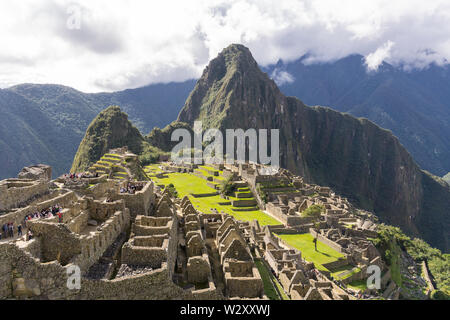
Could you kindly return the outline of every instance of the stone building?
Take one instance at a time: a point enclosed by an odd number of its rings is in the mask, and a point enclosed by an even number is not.
[[[262,279],[254,263],[252,255],[243,234],[239,227],[239,224],[231,217],[227,217],[218,229],[216,233],[216,242],[224,272],[227,291],[229,297],[255,298],[264,296]]]

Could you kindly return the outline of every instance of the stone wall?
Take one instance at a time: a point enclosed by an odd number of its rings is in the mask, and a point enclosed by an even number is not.
[[[90,218],[99,221],[104,221],[110,216],[116,212],[125,210],[125,204],[123,200],[118,200],[113,202],[109,202],[94,200],[87,198],[87,206],[89,209]]]
[[[270,202],[266,204],[266,208],[267,212],[274,216],[284,224],[286,224],[287,216],[286,214],[281,207],[278,206],[271,202]]]
[[[72,204],[72,202],[76,200],[76,196],[74,192],[65,190],[67,191],[63,194],[59,194],[54,198],[49,199],[39,203],[30,205],[24,208],[21,208],[17,210],[4,215],[0,216],[0,225],[9,222],[13,222],[16,226],[23,223],[25,216],[32,213],[48,208],[54,205],[58,204],[64,207],[68,206]]]
[[[83,211],[80,213],[72,219],[67,224],[68,229],[72,232],[78,234],[82,232],[82,231],[86,226],[89,220],[90,216],[88,211]]]
[[[159,268],[162,264],[166,263],[169,270],[170,276],[173,271],[176,259],[178,239],[177,236],[178,222],[176,216],[168,217],[157,217],[137,216],[132,226],[132,238],[122,246],[122,264],[149,266],[153,268]]]
[[[14,208],[18,208],[23,205],[29,200],[34,198],[38,195],[44,194],[49,192],[49,183],[46,181],[36,180],[36,181],[25,179],[9,179],[0,181],[0,211],[5,211]]]
[[[163,262],[167,262],[168,258],[167,251],[168,253],[169,239],[164,235],[160,235],[158,236],[140,236],[132,238],[129,242],[125,243],[122,248],[122,263],[124,264],[140,266],[149,266],[154,269],[161,268]]]
[[[363,266],[361,270],[342,280],[342,281],[344,284],[348,284],[354,281],[362,280],[368,277],[366,272],[367,268],[366,266]]]
[[[229,297],[255,298],[262,297],[264,293],[262,280],[260,278],[258,270],[254,270],[256,274],[255,277],[233,277],[225,272],[225,279],[227,291]]]
[[[42,263],[37,259],[10,243],[0,243],[0,299],[17,298],[19,294],[26,294],[31,299],[78,299],[83,300],[106,299],[149,299],[156,300],[179,299],[219,299],[223,298],[215,288],[195,291],[191,290],[183,290],[172,282],[165,264],[161,268],[140,275],[123,277],[110,280],[93,280],[81,278],[81,289],[70,290],[67,286],[69,271],[73,264],[62,266],[57,262]],[[18,290],[17,285],[19,279],[23,281],[26,290]]]
[[[157,217],[137,216],[135,222],[132,226],[131,231],[134,235],[141,236],[160,235],[167,234],[171,233],[173,226],[173,219],[169,217]]]
[[[28,221],[28,226],[31,230],[38,241],[40,241],[41,255],[42,262],[47,262],[57,260],[61,262],[64,265],[68,264],[72,257],[81,253],[81,243],[74,233],[73,233],[64,225],[41,220],[36,220],[32,221]]]
[[[130,225],[130,214],[128,208],[123,211],[118,211],[113,214],[99,227],[93,232],[79,236],[79,239],[82,253],[75,257],[71,262],[79,266],[83,273],[88,270],[91,265],[98,261],[105,251],[117,238],[120,234],[128,229]]]
[[[78,234],[83,232],[83,224],[87,222],[87,212],[83,212],[70,222],[68,225],[41,220],[32,220],[27,222],[28,226],[32,231],[38,241],[40,241],[41,253],[41,257],[43,262],[58,260],[64,265],[71,263],[78,265],[81,269],[83,273],[103,255],[104,251],[114,242],[118,235],[128,228],[130,221],[128,208],[123,211],[118,211],[113,214],[98,228],[94,231],[86,234]]]
[[[18,177],[20,179],[45,180],[47,181],[51,180],[52,176],[52,167],[47,165],[42,164],[38,164],[33,166],[25,167],[19,172]]]
[[[148,215],[150,207],[155,202],[154,185],[153,181],[151,181],[146,183],[142,190],[137,192],[133,194],[123,193],[117,193],[112,197],[116,200],[123,199],[125,202],[126,207],[130,209],[130,213],[133,220],[138,215]]]

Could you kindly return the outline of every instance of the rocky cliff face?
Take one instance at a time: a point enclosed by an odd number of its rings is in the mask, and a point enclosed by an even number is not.
[[[435,246],[447,251],[450,246],[448,232],[450,224],[450,191],[448,187],[438,183],[418,167],[410,155],[391,132],[380,128],[366,119],[360,119],[322,107],[308,107],[296,98],[283,96],[274,81],[259,69],[249,50],[241,45],[231,45],[220,53],[209,65],[196,85],[179,115],[178,120],[192,125],[195,120],[202,120],[204,128],[214,127],[219,129],[238,128],[280,129],[280,155],[281,166],[303,176],[310,182],[329,186],[351,199],[360,206],[374,211],[386,222],[399,226],[409,234],[419,235]],[[440,194],[440,199],[428,197],[434,194]]]
[[[132,125],[128,118],[127,114],[123,113],[118,106],[111,106],[99,113],[89,126],[75,156],[72,166],[71,172],[78,172],[86,170],[104,154],[110,149],[124,146],[128,146],[129,150],[137,154],[142,153],[144,139],[137,128]]]
[[[376,72],[368,72],[363,55],[352,55],[329,63],[305,64],[306,56],[294,61],[285,63],[280,60],[277,64],[263,69],[275,79],[284,95],[299,97],[306,104],[331,106],[335,110],[348,113],[356,117],[364,117],[374,122],[381,127],[391,130],[401,143],[413,157],[420,167],[439,176],[446,174],[450,169],[450,102],[450,93],[448,89],[450,85],[450,66],[446,65],[442,66],[431,65],[423,69],[415,69],[407,71],[384,62],[379,67]],[[293,81],[281,81],[281,75],[288,73]]]

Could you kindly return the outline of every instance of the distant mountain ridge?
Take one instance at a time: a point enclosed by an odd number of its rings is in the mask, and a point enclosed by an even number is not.
[[[361,55],[353,55],[333,62],[306,65],[303,58],[287,63],[282,62],[262,69],[280,83],[280,77],[285,81],[278,86],[285,95],[298,97],[308,105],[322,105],[360,117],[367,118],[384,128],[390,129],[413,156],[415,161],[423,168],[438,176],[443,176],[450,171],[450,92],[450,70],[448,66],[440,67],[432,65],[426,69],[407,72],[383,62],[378,72],[368,73]],[[55,85],[22,84],[0,91],[0,111],[2,121],[0,125],[0,160],[3,165],[0,169],[0,178],[14,176],[22,167],[40,162],[48,163],[53,166],[55,175],[68,171],[77,147],[90,123],[99,112],[110,105],[119,105],[129,116],[134,125],[145,135],[156,126],[163,128],[175,118],[195,85],[196,79],[178,83],[156,84],[140,88],[111,93],[87,94],[65,86]],[[288,77],[282,78],[283,72],[289,73]],[[27,110],[25,117],[23,110]]]
[[[415,160],[422,168],[440,176],[450,171],[450,85],[450,65],[441,67],[433,65],[421,70],[404,71],[398,67],[394,67],[384,62],[376,72],[368,72],[364,63],[364,57],[360,55],[353,55],[330,63],[306,64],[303,58],[287,63],[281,61],[277,64],[262,69],[279,81],[284,80],[280,85],[280,89],[285,95],[298,97],[308,105],[316,105],[329,106],[336,110],[349,113],[355,116],[367,118],[384,128],[391,130],[413,156]]]
[[[88,126],[100,111],[111,105],[119,105],[127,112],[134,124],[143,132],[149,132],[156,126],[163,127],[172,121],[176,117],[186,98],[196,82],[192,80],[180,83],[156,84],[136,89],[132,89],[111,93],[105,93],[87,94],[66,86],[56,85],[24,84],[0,90],[0,114],[1,118],[0,127],[0,179],[14,176],[25,166],[40,163],[52,165],[54,177],[69,171],[74,156]]]

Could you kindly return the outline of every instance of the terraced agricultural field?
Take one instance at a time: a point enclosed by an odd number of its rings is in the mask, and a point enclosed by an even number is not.
[[[220,196],[218,190],[211,187],[219,184],[224,179],[223,172],[212,167],[204,166],[200,166],[195,173],[167,173],[165,178],[159,178],[154,175],[162,172],[158,163],[145,167],[146,172],[151,175],[151,179],[158,185],[165,185],[173,184],[177,191],[179,197],[188,196],[196,209],[205,213],[211,213],[211,209],[215,208],[220,212],[225,212],[233,216],[238,220],[247,221],[258,220],[261,225],[278,225],[282,223],[259,210],[254,205],[249,207],[242,206],[238,207],[232,205],[233,201],[241,201],[243,200],[254,201],[253,195],[246,190],[237,192],[246,192],[243,197],[237,197],[231,196],[225,199]],[[207,196],[195,197],[199,194],[210,194]],[[212,181],[213,178],[218,181]],[[209,181],[206,177],[210,177]]]
[[[112,177],[115,179],[124,179],[128,177],[128,175],[124,167],[127,165],[123,161],[120,155],[110,154],[105,154],[95,163],[88,169],[99,174],[109,173],[111,169],[116,170]]]

